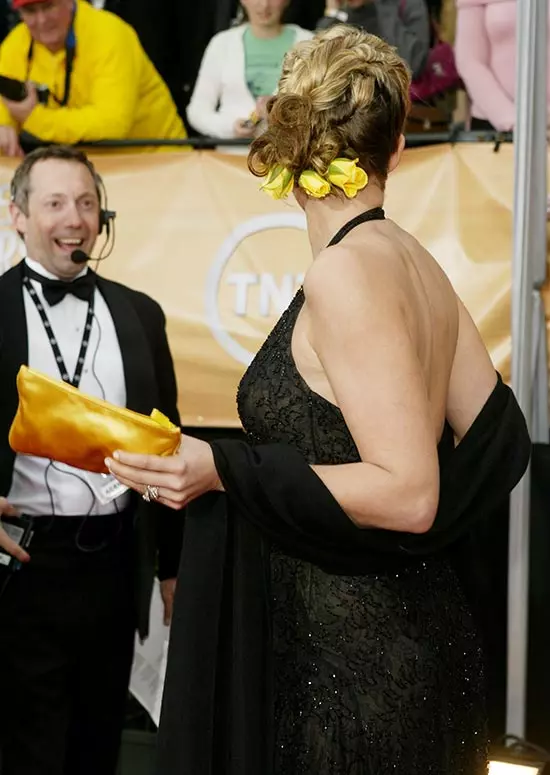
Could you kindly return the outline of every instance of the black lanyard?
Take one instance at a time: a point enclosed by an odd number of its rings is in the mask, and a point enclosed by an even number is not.
[[[29,277],[25,276],[23,279],[23,283],[35,305],[40,316],[47,335],[62,379],[76,388],[79,387],[85,360],[89,344],[94,313],[94,296],[90,299],[83,336],[78,357],[74,375],[71,379],[50,322],[41,300],[34,287]]]
[[[76,39],[74,27],[74,16],[75,12],[73,12],[73,16],[65,44],[66,59],[65,64],[65,78],[64,93],[61,100],[50,91],[50,96],[62,107],[67,106],[70,97],[72,76],[73,72],[74,62],[76,54]],[[30,72],[34,55],[34,49],[35,41],[32,37],[27,56],[27,69],[25,81],[29,81]]]

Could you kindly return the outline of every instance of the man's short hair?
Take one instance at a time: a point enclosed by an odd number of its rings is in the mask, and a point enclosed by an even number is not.
[[[94,165],[83,151],[72,146],[54,144],[36,149],[27,155],[17,168],[12,179],[10,189],[11,201],[27,216],[30,191],[30,178],[33,167],[39,162],[54,159],[72,162],[85,166],[92,176],[101,208],[103,184],[101,177],[96,170]]]

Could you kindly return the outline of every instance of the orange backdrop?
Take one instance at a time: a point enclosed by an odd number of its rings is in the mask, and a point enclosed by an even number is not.
[[[275,202],[259,191],[259,182],[248,173],[244,156],[199,151],[188,153],[99,155],[94,159],[106,182],[110,208],[117,210],[115,251],[98,269],[103,275],[148,293],[163,305],[179,384],[179,403],[184,425],[227,427],[238,425],[234,396],[240,377],[269,330],[298,287],[311,259],[302,213],[291,201]],[[510,305],[513,180],[513,148],[505,144],[496,154],[490,144],[457,144],[406,150],[401,165],[388,181],[386,213],[418,238],[437,258],[475,319],[497,367],[508,380],[510,367]],[[0,160],[1,209],[0,214],[0,272],[21,257],[22,246],[8,223],[8,184],[14,165],[8,160]]]

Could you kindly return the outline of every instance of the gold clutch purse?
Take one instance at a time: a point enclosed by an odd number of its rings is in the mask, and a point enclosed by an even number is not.
[[[17,376],[17,386],[19,397],[19,406],[9,433],[9,445],[17,453],[47,458],[91,472],[108,473],[104,460],[118,450],[135,453],[168,456],[177,453],[180,443],[182,431],[157,410],[153,410],[150,417],[111,404],[105,401],[85,394],[71,385],[23,366]]]

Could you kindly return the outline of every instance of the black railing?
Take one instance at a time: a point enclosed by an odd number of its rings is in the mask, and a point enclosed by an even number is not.
[[[239,138],[225,139],[201,136],[197,137],[170,139],[150,138],[128,139],[105,139],[78,143],[79,146],[91,151],[95,149],[168,148],[189,148],[214,150],[218,148],[239,147],[247,147],[252,140]],[[512,132],[504,133],[489,130],[473,131],[464,130],[463,125],[453,125],[447,131],[410,133],[406,135],[406,146],[410,148],[440,144],[473,143],[480,142],[493,144],[496,151],[504,143],[513,142]],[[52,144],[43,142],[38,138],[23,132],[21,136],[21,145],[27,153],[38,146]]]
[[[252,142],[248,139],[231,139],[221,140],[217,138],[200,136],[183,139],[160,139],[154,138],[132,139],[108,139],[79,143],[89,149],[120,148],[167,147],[175,148],[190,147],[198,149],[210,149],[222,147],[245,147]],[[503,143],[513,142],[512,132],[504,133],[489,130],[473,131],[468,131],[459,126],[455,126],[444,132],[427,132],[407,134],[406,139],[407,147],[417,147],[421,146],[447,143],[452,144],[467,142],[477,142],[492,143],[497,147]]]

